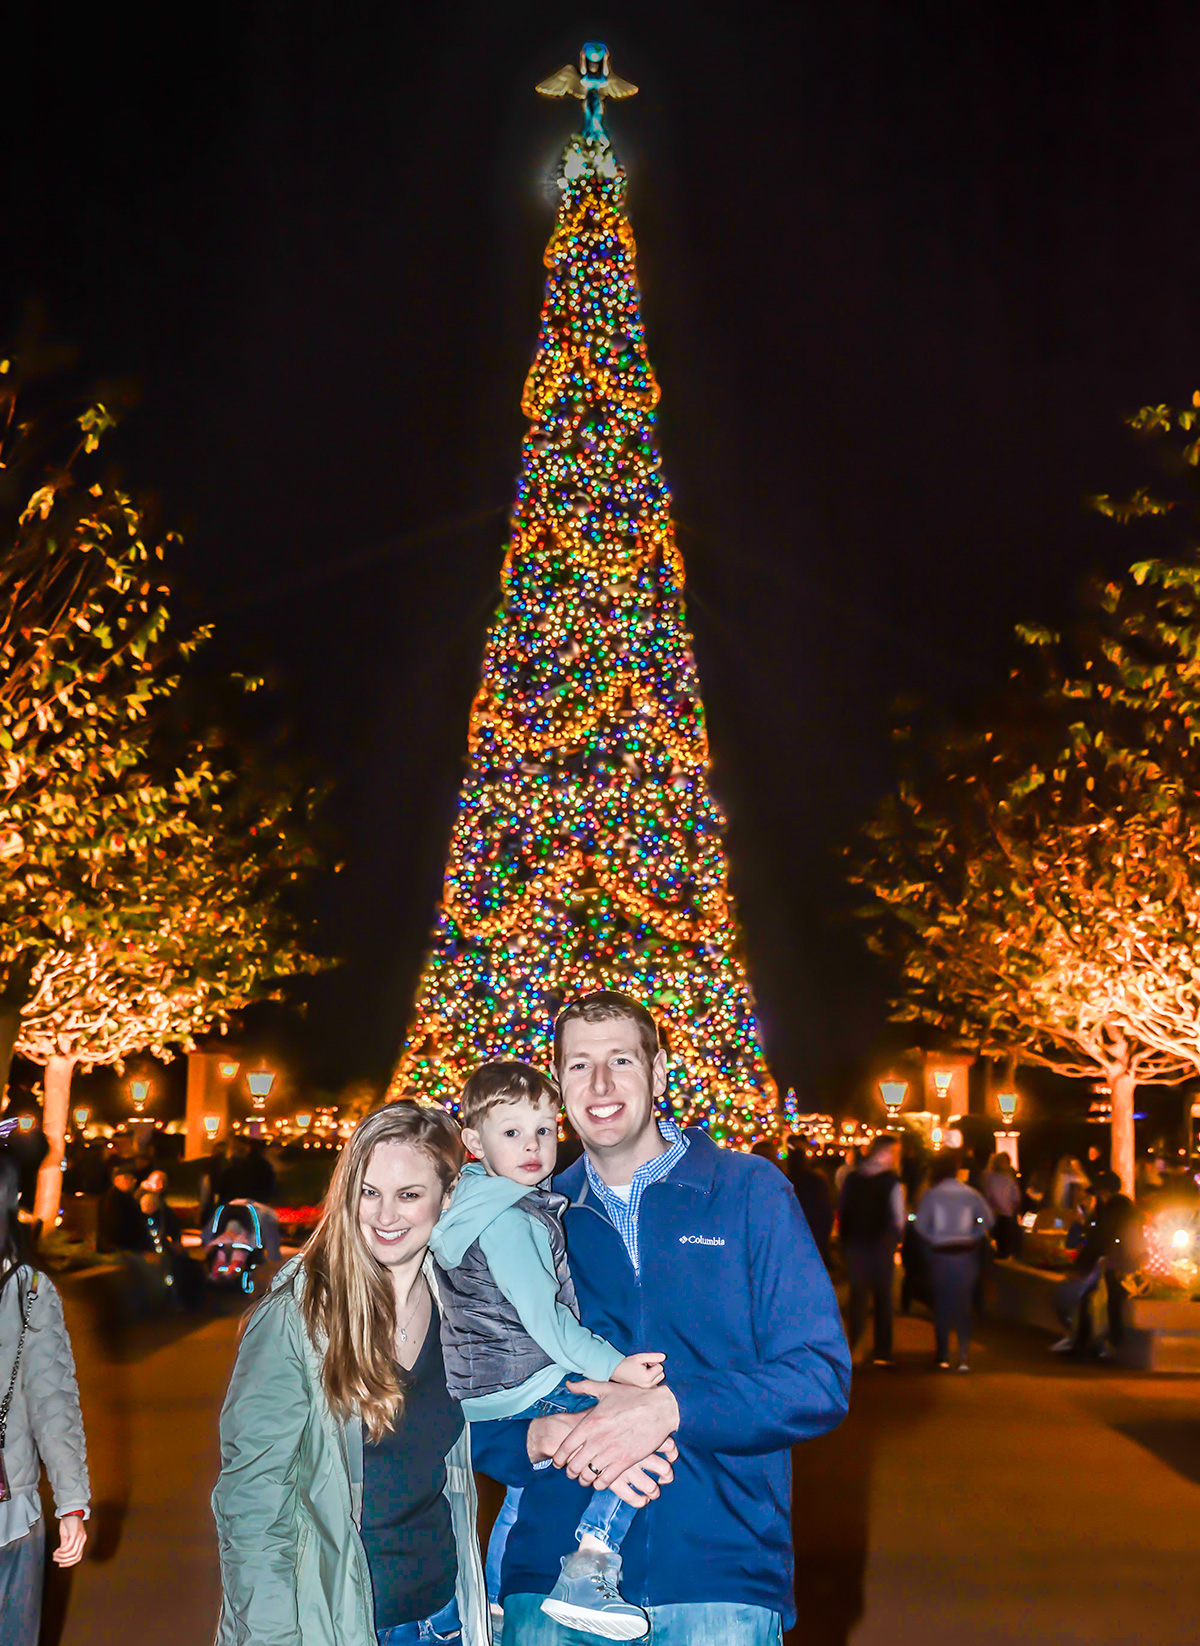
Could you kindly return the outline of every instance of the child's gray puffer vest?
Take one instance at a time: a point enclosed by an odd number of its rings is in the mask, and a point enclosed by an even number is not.
[[[459,1401],[516,1387],[554,1362],[525,1330],[516,1309],[495,1283],[477,1239],[452,1270],[438,1266],[439,1288],[443,1298],[442,1347],[448,1393]],[[516,1207],[543,1224],[548,1234],[558,1282],[557,1300],[578,1317],[578,1307],[568,1266],[562,1215],[570,1201],[555,1191],[535,1189],[516,1202]]]

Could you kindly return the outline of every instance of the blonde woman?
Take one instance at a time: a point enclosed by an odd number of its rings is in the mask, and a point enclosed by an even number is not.
[[[404,1100],[376,1111],[359,1124],[338,1160],[320,1222],[302,1253],[283,1268],[244,1331],[221,1419],[221,1471],[212,1499],[219,1537],[223,1595],[217,1646],[486,1646],[491,1635],[475,1525],[476,1503],[466,1427],[446,1391],[428,1241],[464,1158],[457,1127],[445,1112]]]

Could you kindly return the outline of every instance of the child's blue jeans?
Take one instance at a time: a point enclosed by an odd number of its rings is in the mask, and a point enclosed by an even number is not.
[[[610,1490],[592,1490],[591,1499],[576,1528],[576,1542],[586,1534],[593,1536],[612,1552],[618,1553],[637,1510]],[[501,1515],[494,1526],[488,1550],[487,1567],[489,1599],[497,1599],[501,1564],[508,1534],[516,1519],[520,1493],[517,1488],[509,1488]],[[564,1378],[553,1390],[526,1409],[514,1415],[509,1421],[534,1419],[553,1414],[583,1412],[597,1404],[595,1398],[570,1391],[566,1386],[568,1378]],[[577,1380],[577,1374],[567,1374],[571,1381]]]

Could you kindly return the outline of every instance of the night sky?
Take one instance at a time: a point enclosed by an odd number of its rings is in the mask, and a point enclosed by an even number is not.
[[[174,568],[179,612],[218,624],[205,669],[267,671],[276,685],[267,712],[326,781],[344,872],[311,893],[323,945],[347,963],[316,986],[298,1055],[324,1084],[387,1074],[399,1046],[440,879],[523,432],[518,397],[536,338],[554,162],[579,108],[537,99],[532,86],[596,37],[610,44],[614,70],[642,88],[608,117],[629,181],[650,351],[663,391],[659,435],[689,577],[689,605],[751,974],[774,1072],[815,1100],[842,1092],[884,1025],[883,985],[862,952],[837,856],[887,782],[889,703],[914,689],[954,704],[980,700],[1003,679],[1014,621],[1065,618],[1084,574],[1132,560],[1131,540],[1084,508],[1088,493],[1124,490],[1148,477],[1122,418],[1144,402],[1184,400],[1200,382],[1199,11],[1186,4],[837,3],[738,7],[334,4],[248,0],[234,7],[28,7],[8,19],[2,316],[10,333],[35,298],[88,377],[135,384],[139,399],[117,438],[126,474],[187,537]]]

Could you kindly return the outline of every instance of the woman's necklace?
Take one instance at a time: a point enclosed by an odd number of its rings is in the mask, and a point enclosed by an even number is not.
[[[418,1299],[406,1320],[397,1328],[401,1343],[406,1343],[408,1339],[407,1327],[411,1324],[425,1297],[425,1285],[422,1281]]]

